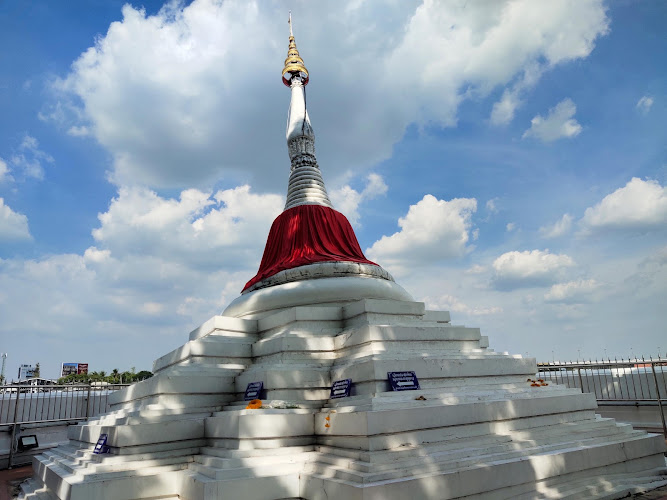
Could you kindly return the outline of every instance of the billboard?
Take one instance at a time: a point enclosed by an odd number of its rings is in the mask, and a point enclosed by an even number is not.
[[[88,363],[62,363],[61,373],[61,377],[65,377],[69,375],[75,374],[86,373],[87,375],[88,369]],[[84,371],[80,371],[83,369]]]

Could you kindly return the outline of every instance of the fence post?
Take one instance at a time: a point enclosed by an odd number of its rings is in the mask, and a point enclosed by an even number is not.
[[[578,376],[580,384],[580,389],[583,394],[584,392],[583,383],[580,370],[582,369],[579,367],[577,368],[578,372]]]
[[[87,421],[88,420],[90,411],[90,399],[91,389],[91,385],[89,382],[88,387],[86,405],[86,411],[85,415]]]
[[[9,450],[8,461],[8,469],[12,469],[12,461],[14,453],[14,449],[15,443],[17,426],[19,401],[20,397],[20,386],[17,386],[17,394],[15,403],[15,407],[11,437]]]
[[[655,363],[651,360],[651,366],[653,374],[656,389],[656,393],[661,419],[663,430],[663,434],[667,439],[667,427],[664,414],[659,387],[658,381],[655,368]]]

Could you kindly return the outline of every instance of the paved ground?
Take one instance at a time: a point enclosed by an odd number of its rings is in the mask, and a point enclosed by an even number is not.
[[[12,500],[18,495],[19,489],[18,487],[22,481],[32,476],[32,466],[25,466],[13,469],[0,471],[0,500]],[[633,496],[636,500],[667,500],[667,486],[666,486],[653,491]]]
[[[32,476],[33,475],[32,466],[29,465],[8,470],[4,470],[0,471],[0,500],[10,500],[17,497],[19,490],[18,485],[24,480]]]

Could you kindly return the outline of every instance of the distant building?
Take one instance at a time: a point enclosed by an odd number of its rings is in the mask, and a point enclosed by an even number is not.
[[[22,381],[33,378],[35,375],[35,367],[31,365],[26,364],[22,364],[19,366],[18,377],[19,382]]]

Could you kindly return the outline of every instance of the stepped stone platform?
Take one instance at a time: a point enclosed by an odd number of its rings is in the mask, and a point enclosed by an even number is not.
[[[216,316],[191,333],[188,343],[154,361],[154,377],[112,395],[112,411],[69,429],[69,442],[34,458],[35,477],[23,485],[22,499],[117,500],[142,499],[284,499],[288,498],[366,500],[418,498],[441,499],[613,499],[667,485],[664,438],[597,416],[594,396],[556,385],[531,385],[536,372],[536,360],[493,351],[479,329],[453,325],[447,312],[426,310],[421,302],[370,298],[292,306],[249,313],[242,317]],[[388,371],[415,371],[421,390],[391,392],[387,377]],[[264,381],[263,409],[247,409],[243,396],[248,382]],[[352,378],[351,396],[329,400],[332,381]],[[92,450],[101,433],[108,434],[109,454],[95,454]]]

